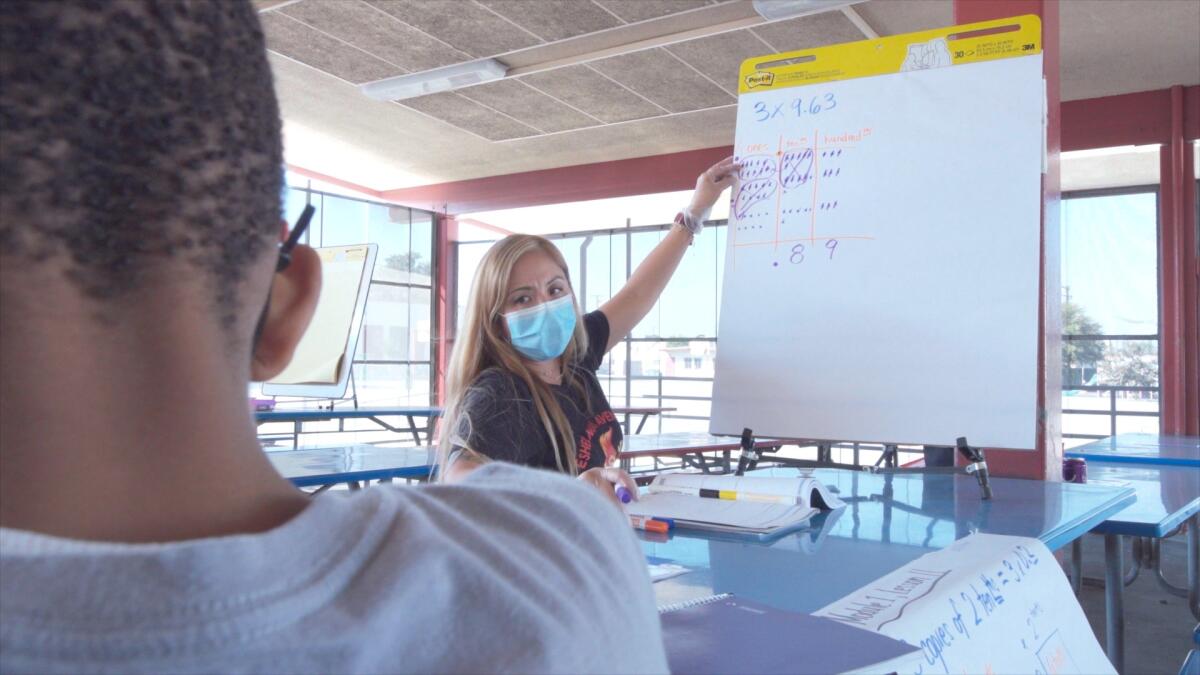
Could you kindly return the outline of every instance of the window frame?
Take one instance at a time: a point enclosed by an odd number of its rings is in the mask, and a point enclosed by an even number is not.
[[[377,287],[405,288],[409,289],[409,301],[405,303],[407,308],[409,331],[414,330],[411,296],[411,289],[421,289],[429,292],[429,358],[425,360],[413,359],[379,359],[359,358],[360,354],[366,354],[368,341],[365,320],[359,340],[358,349],[351,362],[351,368],[371,366],[402,366],[407,368],[409,385],[416,380],[413,376],[413,367],[425,366],[427,374],[428,405],[435,405],[437,396],[436,377],[436,353],[439,340],[437,316],[437,295],[435,288],[438,277],[439,258],[437,228],[441,226],[436,213],[400,204],[368,199],[314,189],[310,178],[302,185],[289,183],[286,188],[305,194],[305,204],[312,204],[318,208],[316,213],[318,228],[310,228],[303,236],[302,243],[315,247],[322,247],[325,231],[324,199],[336,199],[389,208],[405,208],[408,212],[408,250],[410,257],[413,251],[413,232],[414,214],[418,213],[428,217],[430,225],[430,284],[377,280],[373,271],[369,289]],[[351,373],[351,391],[357,396],[357,378]],[[316,244],[311,241],[314,229],[318,232]],[[367,307],[372,302],[368,294]]]

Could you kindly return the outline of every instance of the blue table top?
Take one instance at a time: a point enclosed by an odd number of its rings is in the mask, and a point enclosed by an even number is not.
[[[1052,550],[1063,547],[1134,501],[1134,488],[1108,485],[1080,485],[992,477],[993,500],[982,502],[976,479],[960,475],[880,475],[836,469],[817,469],[815,475],[848,502],[844,509],[815,516],[812,527],[766,543],[676,530],[669,538],[641,532],[644,553],[693,569],[689,573],[654,584],[660,605],[727,592],[787,610],[812,612],[915,559],[976,531],[1038,538]],[[764,469],[754,475],[795,476],[796,469]]]
[[[278,451],[267,452],[267,456],[278,471],[298,487],[308,487],[353,481],[380,480],[390,478],[421,478],[429,476],[435,462],[435,449],[428,447],[383,447],[368,445],[347,446]]]
[[[388,416],[436,417],[442,415],[442,409],[438,407],[396,407],[394,408],[342,408],[331,410],[308,409],[300,410],[287,410],[255,411],[255,417],[258,422],[274,422],[304,420],[327,420],[343,418],[364,418]]]
[[[1122,462],[1200,467],[1200,437],[1150,434],[1121,434],[1070,449],[1064,454],[1068,457],[1080,457],[1091,461]]]
[[[1101,533],[1160,538],[1172,532],[1187,518],[1200,511],[1200,469],[1182,466],[1137,464],[1114,462],[1102,462],[1089,460],[1087,466],[1088,481],[1092,484],[1122,484],[1132,486],[1137,492],[1137,501],[1109,518],[1092,531]]]

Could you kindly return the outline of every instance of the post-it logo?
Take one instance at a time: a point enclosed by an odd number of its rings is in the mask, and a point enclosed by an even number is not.
[[[761,86],[768,87],[773,85],[774,76],[773,72],[765,71],[767,72],[759,72],[752,74],[746,76],[746,84],[748,89],[752,89]]]

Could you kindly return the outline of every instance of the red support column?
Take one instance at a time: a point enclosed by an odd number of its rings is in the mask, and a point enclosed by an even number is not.
[[[1160,236],[1160,428],[1162,433],[1171,434],[1200,435],[1200,345],[1198,277],[1200,266],[1197,261],[1196,183],[1193,153],[1189,137],[1195,138],[1195,129],[1185,128],[1185,120],[1200,117],[1200,110],[1189,110],[1184,86],[1170,88],[1170,133],[1168,141],[1161,147]],[[1192,106],[1200,98],[1192,96]]]
[[[453,282],[457,263],[455,252],[455,243],[458,239],[458,223],[453,217],[437,214],[436,219],[437,275],[435,280],[434,299],[436,306],[435,317],[437,332],[434,359],[434,388],[436,405],[445,405],[445,374],[453,344],[452,336],[454,331],[455,308],[453,304],[455,287]]]
[[[1037,425],[1036,447],[1033,452],[1012,450],[988,450],[989,467],[993,475],[1058,480],[1061,476],[1062,447],[1061,440],[1061,329],[1059,251],[1060,243],[1059,206],[1060,196],[1059,154],[1061,149],[1059,10],[1058,0],[954,0],[955,23],[962,24],[1030,14],[1039,16],[1042,22],[1044,71],[1047,88],[1048,121],[1047,140],[1048,164],[1042,187],[1041,271],[1039,286],[1037,409],[1031,412],[1030,422]]]

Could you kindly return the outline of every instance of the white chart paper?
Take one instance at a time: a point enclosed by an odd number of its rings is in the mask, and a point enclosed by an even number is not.
[[[1037,539],[975,533],[942,550],[930,553],[814,613],[901,640],[924,650],[918,673],[1040,673],[1051,675],[1071,673],[1090,674],[1114,673],[1053,554]]]
[[[1042,55],[1029,56],[749,93],[739,96],[735,153],[744,164],[729,221],[710,432],[737,435],[747,426],[760,436],[950,445],[961,435],[978,447],[1033,448],[1035,444],[1043,106]]]

